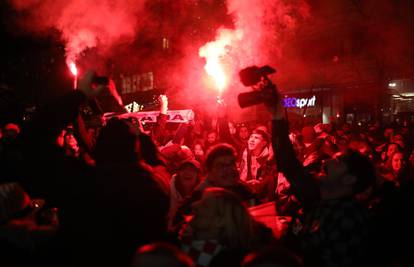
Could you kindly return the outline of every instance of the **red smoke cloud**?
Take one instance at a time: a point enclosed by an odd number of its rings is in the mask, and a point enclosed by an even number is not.
[[[270,64],[283,55],[283,49],[286,44],[286,38],[294,34],[297,29],[297,24],[301,21],[309,16],[309,8],[305,1],[301,0],[292,1],[274,0],[240,1],[236,0],[228,0],[228,12],[235,17],[235,29],[243,32],[243,36],[236,49],[238,54],[238,58],[241,66],[245,66],[255,64]]]
[[[61,32],[61,37],[64,42],[67,56],[67,64],[71,61],[76,61],[77,57],[87,48],[99,47],[100,51],[103,53],[112,46],[120,42],[130,41],[134,39],[136,31],[139,14],[143,8],[144,0],[64,0],[12,0],[11,2],[16,10],[20,11],[25,15],[23,23],[26,30],[37,32],[46,32],[51,29],[55,29]]]
[[[234,0],[227,0],[227,7],[228,13],[233,16],[234,25],[234,29],[218,28],[216,39],[203,45],[199,51],[200,56],[206,58],[206,71],[217,82],[223,70],[226,74],[226,85],[232,87],[233,92],[229,92],[228,98],[235,99],[235,96],[242,88],[238,80],[237,72],[241,69],[253,65],[274,65],[277,69],[279,64],[283,59],[284,49],[287,44],[287,40],[295,34],[298,23],[309,17],[309,8],[305,1],[295,1],[269,0],[243,1]]]
[[[163,71],[162,75],[167,76],[166,83],[158,86],[172,88],[169,95],[176,94],[177,102],[183,106],[197,105],[201,104],[208,106],[208,101],[215,101],[216,91],[205,90],[207,75],[203,67],[205,63],[199,56],[199,51],[207,42],[221,39],[220,34],[224,29],[235,37],[225,47],[225,53],[219,58],[226,73],[226,88],[223,95],[231,107],[238,109],[235,99],[238,92],[248,90],[239,84],[237,74],[240,69],[252,65],[271,65],[278,68],[288,65],[284,57],[289,38],[295,34],[301,22],[309,16],[309,8],[304,0],[266,0],[244,1],[239,0],[215,1],[186,1],[104,0],[10,0],[18,11],[24,15],[23,28],[36,32],[45,32],[55,28],[61,33],[61,37],[65,44],[68,62],[77,58],[86,49],[96,47],[102,59],[114,58],[118,67],[131,68],[130,73],[135,73],[134,67],[146,65]],[[111,52],[110,48],[122,42],[127,44],[134,39],[140,30],[157,38],[165,36],[171,39],[171,50],[176,56],[169,62],[165,62],[163,56],[154,56],[156,49],[149,46],[143,48],[130,46],[121,46],[126,49],[121,58],[119,50]],[[156,6],[155,11],[149,7],[152,3]],[[97,64],[95,57],[92,61]],[[157,12],[158,8],[163,13]]]

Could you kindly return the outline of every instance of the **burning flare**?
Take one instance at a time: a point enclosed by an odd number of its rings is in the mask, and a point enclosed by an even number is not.
[[[74,77],[73,85],[73,89],[77,89],[78,72],[78,70],[76,64],[72,61],[67,61],[69,62],[68,65],[69,68]]]
[[[238,38],[239,34],[235,31],[224,29],[219,31],[218,37],[215,41],[209,42],[199,49],[199,56],[206,58],[206,64],[204,67],[206,73],[212,77],[214,81],[220,95],[227,86],[229,82],[228,77],[229,76],[226,72],[224,66],[225,57],[228,56],[228,49],[232,44],[235,38]]]
[[[69,68],[71,72],[74,76],[77,76],[78,74],[78,72],[76,64],[72,61],[70,61],[69,66]]]

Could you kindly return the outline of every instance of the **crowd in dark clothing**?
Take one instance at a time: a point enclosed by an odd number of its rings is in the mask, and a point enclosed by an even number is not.
[[[290,129],[281,107],[269,108],[272,118],[270,127],[260,124],[236,124],[228,120],[223,105],[218,106],[220,116],[211,120],[201,114],[171,130],[166,114],[168,99],[163,95],[157,123],[148,128],[133,117],[109,119],[99,128],[89,126],[78,109],[94,94],[86,74],[77,90],[39,109],[30,120],[21,125],[5,121],[1,131],[0,148],[0,250],[2,266],[254,266],[261,264],[275,264],[271,266],[412,266],[413,262],[409,245],[413,239],[414,212],[414,178],[413,129],[409,127],[381,127],[375,124],[354,128],[338,121],[295,129]],[[273,202],[274,218],[284,218],[287,230],[277,236],[273,225],[252,216],[248,209]]]

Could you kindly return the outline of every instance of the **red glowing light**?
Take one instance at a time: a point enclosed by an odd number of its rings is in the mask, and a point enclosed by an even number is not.
[[[212,76],[219,91],[220,93],[226,87],[227,83],[226,75],[225,74],[222,66],[219,61],[220,60],[214,59],[213,60],[209,60],[204,67],[207,73],[211,76]]]
[[[204,68],[207,74],[211,76],[217,88],[220,95],[227,86],[229,82],[228,77],[229,75],[227,74],[223,64],[224,58],[227,54],[227,48],[231,45],[237,34],[235,31],[227,30],[221,30],[218,35],[216,40],[208,43],[199,49],[199,56],[206,58],[206,64]]]
[[[74,76],[77,76],[78,74],[78,72],[76,64],[72,61],[69,63],[69,68],[71,72]]]
[[[204,68],[207,74],[212,77],[219,92],[221,92],[225,88],[227,84],[227,80],[221,61],[221,57],[224,53],[224,47],[222,43],[218,41],[208,43],[199,50],[199,55],[206,58],[206,64]]]
[[[78,79],[78,70],[76,65],[73,60],[67,59],[67,63],[70,70],[74,77],[73,82],[73,89],[77,89]]]

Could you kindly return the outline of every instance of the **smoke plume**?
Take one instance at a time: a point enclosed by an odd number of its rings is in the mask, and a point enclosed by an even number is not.
[[[211,75],[216,82],[226,80],[228,85],[227,92],[227,99],[236,99],[236,94],[244,90],[238,80],[237,72],[241,69],[253,65],[274,65],[277,67],[278,63],[283,59],[284,51],[288,39],[295,35],[297,29],[297,25],[309,17],[309,8],[305,1],[262,0],[252,1],[227,0],[227,13],[233,17],[233,27],[230,29],[224,26],[218,29],[215,40],[209,42],[200,48],[199,54],[206,59],[206,64],[205,68],[208,74]],[[222,78],[222,72],[226,73],[226,79]],[[232,109],[239,109],[235,105]]]
[[[226,73],[226,82],[228,88],[223,89],[223,95],[230,108],[239,109],[235,99],[239,92],[248,90],[239,83],[237,74],[240,69],[252,65],[271,65],[279,69],[280,62],[284,60],[285,50],[291,37],[295,35],[301,23],[309,17],[309,7],[304,0],[257,0],[253,1],[223,0],[198,1],[194,0],[178,1],[167,0],[163,1],[129,0],[9,0],[20,14],[19,21],[24,29],[37,33],[46,33],[52,30],[57,30],[65,44],[67,63],[81,58],[84,62],[88,56],[95,65],[110,58],[119,69],[121,73],[132,74],[148,71],[157,71],[156,86],[168,89],[168,93],[171,97],[171,104],[175,101],[179,107],[211,106],[217,94],[216,89],[211,90],[211,81],[203,68],[205,64],[204,59],[199,57],[200,48],[211,42],[222,43],[221,38],[228,38],[222,52],[218,53],[223,69]],[[170,48],[160,54],[156,47],[146,44],[142,37],[148,35],[154,40],[161,40],[165,36],[171,43]],[[137,40],[143,42],[144,47],[130,45]],[[159,82],[161,76],[167,78]],[[85,57],[84,50],[89,52]]]
[[[234,16],[236,30],[243,31],[243,37],[241,41],[238,45],[240,63],[243,65],[254,64],[267,64],[282,56],[285,43],[287,37],[295,33],[297,24],[309,16],[309,8],[305,1],[298,1],[268,0],[246,1],[228,0],[228,12]]]
[[[143,11],[144,0],[67,0],[63,1],[49,0],[12,0],[11,2],[16,10],[23,14],[22,26],[27,30],[39,33],[45,33],[52,29],[58,30],[61,34],[61,37],[65,44],[67,63],[76,60],[82,52],[89,48],[99,47],[100,51],[104,53],[114,45],[120,42],[127,42],[133,40],[135,36],[139,14]]]

